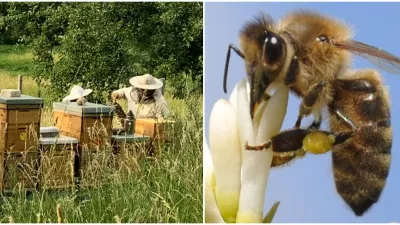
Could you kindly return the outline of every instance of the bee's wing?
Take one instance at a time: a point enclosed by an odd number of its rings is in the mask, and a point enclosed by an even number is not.
[[[366,59],[375,65],[391,73],[398,74],[400,75],[400,59],[397,57],[381,49],[363,43],[356,41],[353,40],[349,41],[335,42],[333,43],[336,47],[347,50]]]

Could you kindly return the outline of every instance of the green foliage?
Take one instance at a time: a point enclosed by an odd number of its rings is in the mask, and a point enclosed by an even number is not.
[[[275,203],[274,204],[271,208],[267,214],[264,218],[263,223],[271,223],[279,206],[280,202],[279,201]]]
[[[62,5],[61,3],[21,3],[12,2],[8,3],[0,3],[0,11],[2,15],[2,22],[4,31],[13,40],[17,39],[22,43],[28,43],[34,41],[39,36],[43,35],[51,44],[55,44],[64,30],[66,25],[66,21],[59,17],[60,13],[56,13],[61,9]]]
[[[60,56],[59,61],[56,63],[50,76],[52,85],[64,87],[69,86],[75,83],[81,83],[85,86],[96,90],[91,97],[95,100],[102,101],[103,93],[109,90],[116,89],[118,86],[119,77],[127,77],[129,74],[129,64],[127,52],[123,45],[124,36],[120,35],[123,31],[122,23],[113,16],[107,4],[102,4],[89,3],[72,5],[66,10],[69,14],[68,19],[69,23],[68,28],[61,42],[61,46],[57,52]],[[97,13],[86,13],[91,11]]]
[[[119,11],[120,15],[124,17],[128,21],[127,25],[130,32],[128,38],[135,47],[134,54],[144,55],[140,52],[146,52],[145,56],[140,58],[140,65],[146,69],[150,69],[151,73],[156,74],[160,77],[165,77],[173,82],[175,86],[175,94],[181,97],[186,94],[187,82],[187,77],[192,85],[189,92],[202,91],[202,71],[203,64],[202,53],[203,49],[202,20],[202,3],[164,3],[142,3],[138,6],[135,4],[121,3],[120,8],[127,11]],[[136,67],[140,74],[145,72]]]
[[[0,21],[0,29],[5,28],[8,34],[22,42],[32,46],[35,66],[35,77],[38,84],[49,83],[43,81],[50,81],[50,90],[57,99],[66,94],[68,88],[74,84],[79,84],[95,90],[90,101],[100,101],[104,100],[106,92],[119,87],[120,83],[127,83],[129,77],[146,73],[150,73],[158,77],[165,77],[174,88],[173,96],[182,98],[188,93],[202,93],[202,3],[157,3],[153,2],[139,3],[40,3],[0,3],[0,13],[4,15]]]

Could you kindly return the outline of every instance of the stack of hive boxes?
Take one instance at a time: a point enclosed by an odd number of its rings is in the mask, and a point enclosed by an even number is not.
[[[75,154],[77,151],[78,140],[75,138],[59,135],[59,130],[55,127],[40,127],[40,134],[41,136],[39,141],[41,153],[40,172],[40,187],[43,189],[60,189],[69,188],[75,185],[74,172],[75,174]]]
[[[15,97],[7,96],[9,97],[0,96],[0,190],[11,190],[17,187],[24,189],[32,189],[36,188],[38,179],[37,172],[39,157],[39,153],[37,145],[37,141],[39,137],[39,133],[41,110],[43,106],[43,99],[24,95],[19,95]]]
[[[111,107],[99,104],[89,103],[85,103],[83,106],[73,102],[64,103],[58,102],[53,104],[53,117],[55,126],[60,130],[60,134],[78,139],[79,143],[77,158],[76,169],[80,182],[80,186],[97,186],[101,184],[101,181],[100,177],[102,173],[101,168],[103,162],[101,156],[105,156],[101,154],[101,150],[105,150],[107,146],[111,143],[112,121],[112,116]]]

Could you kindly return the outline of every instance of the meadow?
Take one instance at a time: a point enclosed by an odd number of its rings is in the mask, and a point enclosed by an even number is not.
[[[87,188],[72,188],[64,190],[36,190],[29,193],[17,189],[11,194],[2,194],[0,201],[0,222],[32,223],[37,222],[90,223],[148,223],[201,223],[203,218],[202,157],[203,128],[202,124],[203,118],[203,96],[198,95],[192,96],[188,94],[185,99],[176,99],[171,96],[167,82],[165,97],[173,113],[173,119],[177,121],[171,143],[156,145],[156,156],[150,157],[145,154],[145,148],[123,149],[132,153],[123,159],[134,163],[126,169],[116,168],[107,163],[100,164],[102,186]],[[52,111],[52,103],[44,87],[38,87],[31,77],[33,64],[31,51],[27,47],[4,46],[0,47],[0,89],[9,88],[17,89],[17,75],[23,75],[23,94],[33,96],[41,95],[45,100],[45,105],[42,112],[41,126],[53,126]],[[104,157],[108,157],[111,152],[111,145],[107,144],[102,152]],[[126,104],[121,102],[122,107],[126,109]]]

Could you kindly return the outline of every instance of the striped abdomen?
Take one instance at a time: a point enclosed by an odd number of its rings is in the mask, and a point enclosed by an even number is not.
[[[350,131],[351,129],[346,123],[333,113],[333,109],[338,109],[357,126],[357,131],[355,135],[346,142],[340,145],[335,146],[332,150],[333,170],[336,187],[338,192],[348,205],[352,208],[356,215],[361,215],[377,202],[384,187],[389,170],[391,160],[392,130],[390,124],[390,115],[389,96],[384,88],[378,73],[372,70],[359,70],[347,78],[335,81],[335,95],[333,103],[329,106],[331,113],[330,125],[333,132],[337,132]]]

